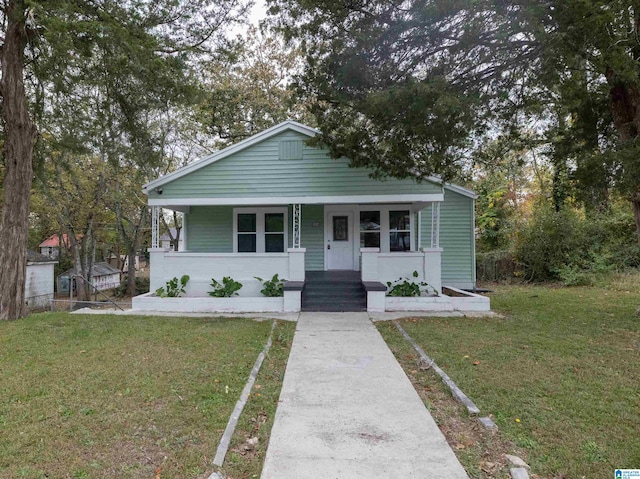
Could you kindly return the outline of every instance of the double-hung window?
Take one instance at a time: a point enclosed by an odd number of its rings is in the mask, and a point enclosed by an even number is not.
[[[287,237],[287,208],[235,208],[234,213],[234,252],[241,253],[282,253],[286,251]]]
[[[373,247],[380,248],[381,217],[381,211],[360,211],[360,247]]]
[[[383,252],[399,252],[412,250],[412,215],[410,209],[402,209],[401,205],[393,206],[382,205],[377,208],[369,206],[360,210],[360,247],[375,248],[379,248]]]
[[[409,210],[389,210],[389,245],[390,251],[407,251],[411,250],[411,216]]]

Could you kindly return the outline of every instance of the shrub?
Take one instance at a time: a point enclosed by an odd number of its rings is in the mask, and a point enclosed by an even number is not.
[[[415,282],[407,278],[400,278],[394,282],[387,282],[387,286],[392,289],[387,293],[388,296],[403,297],[414,297],[421,296],[422,291],[429,292],[429,290],[438,296],[438,292],[426,282]],[[413,277],[416,278],[419,276],[417,271],[413,271]]]
[[[183,275],[180,280],[176,277],[166,282],[166,286],[159,288],[155,291],[155,294],[160,297],[179,297],[180,295],[185,293],[185,287],[188,282],[190,278],[188,275]]]
[[[264,288],[259,292],[267,297],[282,297],[284,292],[283,286],[286,281],[285,279],[279,279],[277,272],[270,280],[263,280],[262,278],[254,277],[261,282]]]
[[[516,234],[515,257],[520,264],[524,272],[525,280],[541,281],[557,279],[557,270],[567,264],[570,255],[578,248],[580,242],[578,238],[579,222],[576,214],[570,210],[556,212],[550,209],[542,209]]]
[[[243,285],[229,277],[223,277],[222,283],[212,278],[211,286],[214,290],[208,293],[210,296],[217,297],[230,297],[238,295],[237,291],[241,289]]]
[[[149,278],[141,278],[135,277],[135,294],[138,295],[147,293],[150,289],[150,282]],[[127,287],[126,280],[123,280],[120,285],[113,290],[113,295],[118,298],[126,295],[126,291]]]
[[[545,208],[538,210],[528,223],[519,229],[514,247],[514,256],[524,273],[525,279],[533,281],[559,280],[569,286],[593,284],[601,275],[611,271],[640,266],[640,251],[635,234],[635,222],[629,211],[614,208],[611,213],[582,217],[576,212],[568,208],[559,213]]]

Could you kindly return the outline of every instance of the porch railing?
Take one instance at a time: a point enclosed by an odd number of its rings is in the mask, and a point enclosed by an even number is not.
[[[150,253],[150,290],[154,291],[165,286],[166,282],[175,277],[179,278],[183,275],[189,275],[190,279],[186,287],[187,296],[206,296],[211,289],[210,285],[212,277],[219,282],[223,277],[228,276],[242,283],[243,287],[239,292],[240,296],[257,296],[262,285],[255,278],[271,279],[275,273],[281,278],[290,281],[305,281],[305,270],[304,265],[306,248],[289,248],[286,253],[211,253],[177,252],[169,251],[163,248],[151,248]]]

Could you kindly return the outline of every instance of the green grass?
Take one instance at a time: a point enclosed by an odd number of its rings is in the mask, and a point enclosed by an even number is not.
[[[253,389],[252,394],[240,418],[222,469],[227,479],[256,478],[260,477],[270,434],[274,419],[291,345],[295,330],[295,323],[288,322],[279,324],[274,333],[272,346],[263,364]],[[252,438],[258,438],[258,445],[254,448],[249,446],[247,440]]]
[[[640,468],[640,318],[634,313],[640,304],[639,278],[635,275],[635,281],[628,279],[611,283],[605,287],[569,288],[501,286],[491,295],[492,309],[504,314],[504,318],[461,318],[405,320],[400,322],[407,331],[479,407],[483,415],[492,414],[503,436],[525,452],[533,472],[543,477],[564,478],[581,478],[612,477],[614,468]],[[396,335],[388,324],[379,326],[385,337]]]
[[[45,313],[14,322],[0,323],[0,478],[96,478],[101,477],[152,478],[159,473],[162,478],[195,478],[211,472],[213,459],[219,440],[257,356],[266,342],[272,323],[238,319],[160,318],[109,316],[81,316],[64,313]],[[294,326],[280,325],[278,329],[290,330]],[[269,383],[268,388],[280,388]]]

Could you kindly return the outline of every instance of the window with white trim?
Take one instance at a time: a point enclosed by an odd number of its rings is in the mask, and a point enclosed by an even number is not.
[[[411,217],[410,210],[389,210],[389,245],[390,251],[411,251]]]
[[[379,210],[374,210],[370,211],[360,211],[360,247],[380,247],[381,213]]]
[[[287,239],[287,208],[234,208],[234,240],[233,249],[235,253],[282,253],[286,251]]]
[[[377,247],[382,252],[397,252],[412,251],[412,247],[415,227],[411,210],[408,205],[368,205],[360,207],[359,218],[360,247]]]

